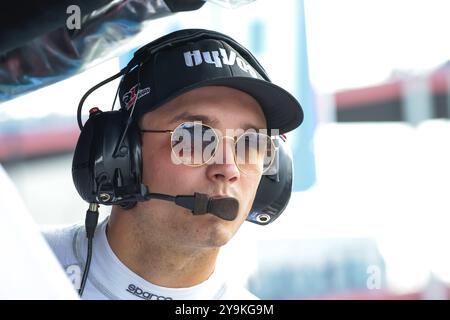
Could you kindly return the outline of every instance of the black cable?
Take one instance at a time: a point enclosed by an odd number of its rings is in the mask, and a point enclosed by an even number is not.
[[[131,124],[133,120],[133,116],[136,104],[138,99],[139,99],[140,81],[140,76],[142,63],[138,65],[137,78],[137,83],[136,96],[133,103],[129,116],[127,120],[125,128],[122,134],[118,144],[117,144],[113,154],[114,158],[118,153],[122,145],[127,133],[128,129]]]
[[[111,110],[112,112],[114,109],[114,108],[118,94],[119,94],[120,87],[122,83],[123,79],[123,77],[121,81],[120,81],[115,94]]]
[[[88,238],[87,255],[86,262],[83,274],[82,279],[79,290],[79,296],[82,297],[87,279],[88,274],[89,272],[92,255],[92,244],[93,240],[92,238]]]
[[[92,249],[93,239],[98,221],[99,214],[98,209],[98,204],[94,203],[90,203],[89,208],[86,213],[85,225],[87,241],[88,241],[87,253],[86,262],[81,282],[79,290],[79,295],[81,298],[86,284],[91,262],[92,254]]]
[[[128,71],[128,67],[125,67],[118,73],[104,80],[93,87],[86,92],[81,99],[78,106],[77,113],[77,120],[80,130],[82,130],[83,126],[82,122],[81,113],[84,102],[89,95],[94,91],[100,87],[111,81],[112,81],[123,75]]]

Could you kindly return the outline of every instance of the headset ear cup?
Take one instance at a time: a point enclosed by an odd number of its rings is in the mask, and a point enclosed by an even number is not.
[[[72,167],[73,178],[77,191],[84,200],[90,203],[98,203],[108,205],[121,205],[127,208],[133,207],[137,201],[143,200],[141,183],[142,177],[141,141],[138,124],[132,121],[119,147],[129,114],[123,110],[118,111],[100,112],[93,113],[85,124],[81,133],[75,150]]]
[[[75,187],[82,199],[90,203],[96,202],[96,197],[95,193],[93,167],[92,163],[95,156],[99,151],[97,147],[99,146],[98,137],[95,133],[97,127],[95,124],[96,120],[94,117],[90,117],[83,127],[77,142],[72,163],[72,176]]]
[[[259,184],[252,208],[246,220],[261,225],[266,225],[277,219],[285,209],[291,197],[293,181],[293,165],[291,152],[287,143],[280,139],[275,139],[278,149],[278,156],[277,163],[272,164],[278,167],[275,173],[270,175],[263,175]]]

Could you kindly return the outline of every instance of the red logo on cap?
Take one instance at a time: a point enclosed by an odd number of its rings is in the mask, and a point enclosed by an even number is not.
[[[135,84],[129,91],[124,94],[122,100],[124,104],[125,102],[125,107],[127,110],[133,106],[136,102],[136,100],[150,93],[150,87],[147,87],[138,91],[139,84]]]
[[[125,104],[125,107],[127,110],[135,104],[137,97],[137,92],[138,84],[136,84],[127,92],[124,95],[122,99]]]

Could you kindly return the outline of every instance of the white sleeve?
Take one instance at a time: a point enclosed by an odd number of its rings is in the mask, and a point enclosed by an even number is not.
[[[0,266],[0,299],[78,299],[77,294],[68,278],[39,231],[37,226],[28,212],[14,185],[0,164],[0,251],[3,257]]]

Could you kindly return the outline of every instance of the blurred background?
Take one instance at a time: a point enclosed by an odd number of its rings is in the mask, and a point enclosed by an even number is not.
[[[162,1],[151,1],[163,13],[138,24],[129,22],[127,32],[133,35],[116,50],[111,50],[98,59],[84,57],[89,63],[69,64],[64,77],[23,74],[22,81],[9,81],[11,59],[0,60],[0,162],[16,185],[37,224],[70,224],[82,221],[87,207],[74,188],[71,175],[71,160],[79,132],[76,122],[76,110],[80,97],[95,84],[117,72],[129,59],[134,49],[171,31],[183,28],[206,28],[226,33],[250,49],[266,69],[272,80],[295,95],[305,109],[306,122],[286,138],[293,150],[295,177],[291,202],[281,217],[272,224],[264,227],[246,223],[221,254],[219,266],[233,276],[233,280],[263,299],[450,299],[450,194],[450,41],[449,1],[445,0],[339,0],[287,0],[283,1],[257,0],[232,9],[208,2],[196,10],[168,15]],[[106,110],[111,108],[118,82],[113,82],[90,96],[85,104],[85,111],[94,106]],[[107,46],[113,25],[105,24],[96,45]],[[108,214],[108,207],[101,207],[102,214]]]

